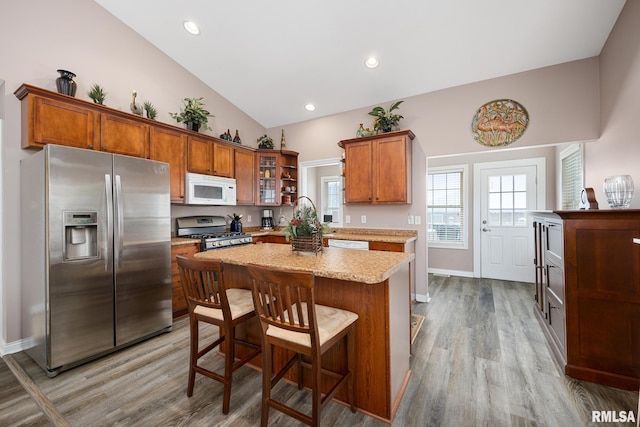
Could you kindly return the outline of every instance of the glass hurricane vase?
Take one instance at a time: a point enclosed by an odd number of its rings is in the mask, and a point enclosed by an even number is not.
[[[616,176],[610,176],[605,178],[603,186],[603,189],[610,207],[614,209],[619,208],[629,208],[634,194],[634,185],[632,177],[629,175],[618,175]]]

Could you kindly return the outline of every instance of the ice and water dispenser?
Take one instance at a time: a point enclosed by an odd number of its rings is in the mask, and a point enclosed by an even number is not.
[[[88,212],[64,212],[63,224],[64,230],[64,252],[63,257],[64,261],[70,261],[98,257],[98,235],[97,212]]]

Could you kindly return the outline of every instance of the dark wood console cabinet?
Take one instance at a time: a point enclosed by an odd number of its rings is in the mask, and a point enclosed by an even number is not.
[[[571,211],[537,212],[532,214],[536,245],[536,300],[535,311],[555,355],[568,376],[579,379],[630,390],[638,390],[640,383],[640,246],[633,241],[640,237],[640,210],[596,210],[592,211]]]

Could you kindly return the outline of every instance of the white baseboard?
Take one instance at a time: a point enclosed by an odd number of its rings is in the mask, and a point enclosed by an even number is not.
[[[425,294],[416,294],[415,297],[416,302],[429,302],[430,300],[429,294],[423,295]]]
[[[2,342],[0,346],[0,356],[3,356],[7,354],[13,354],[30,348],[30,340],[24,339],[8,343]]]
[[[430,273],[436,275],[449,276],[453,276],[468,277],[473,278],[474,276],[473,272],[465,271],[454,270],[442,269],[432,268],[428,268],[428,273]]]

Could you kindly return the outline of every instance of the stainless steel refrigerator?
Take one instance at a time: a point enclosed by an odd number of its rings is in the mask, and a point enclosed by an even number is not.
[[[171,224],[170,220],[169,165],[162,162],[48,144],[44,149],[21,161],[22,300],[23,334],[29,348],[26,352],[52,377],[61,371],[170,329],[172,324],[170,253]]]

